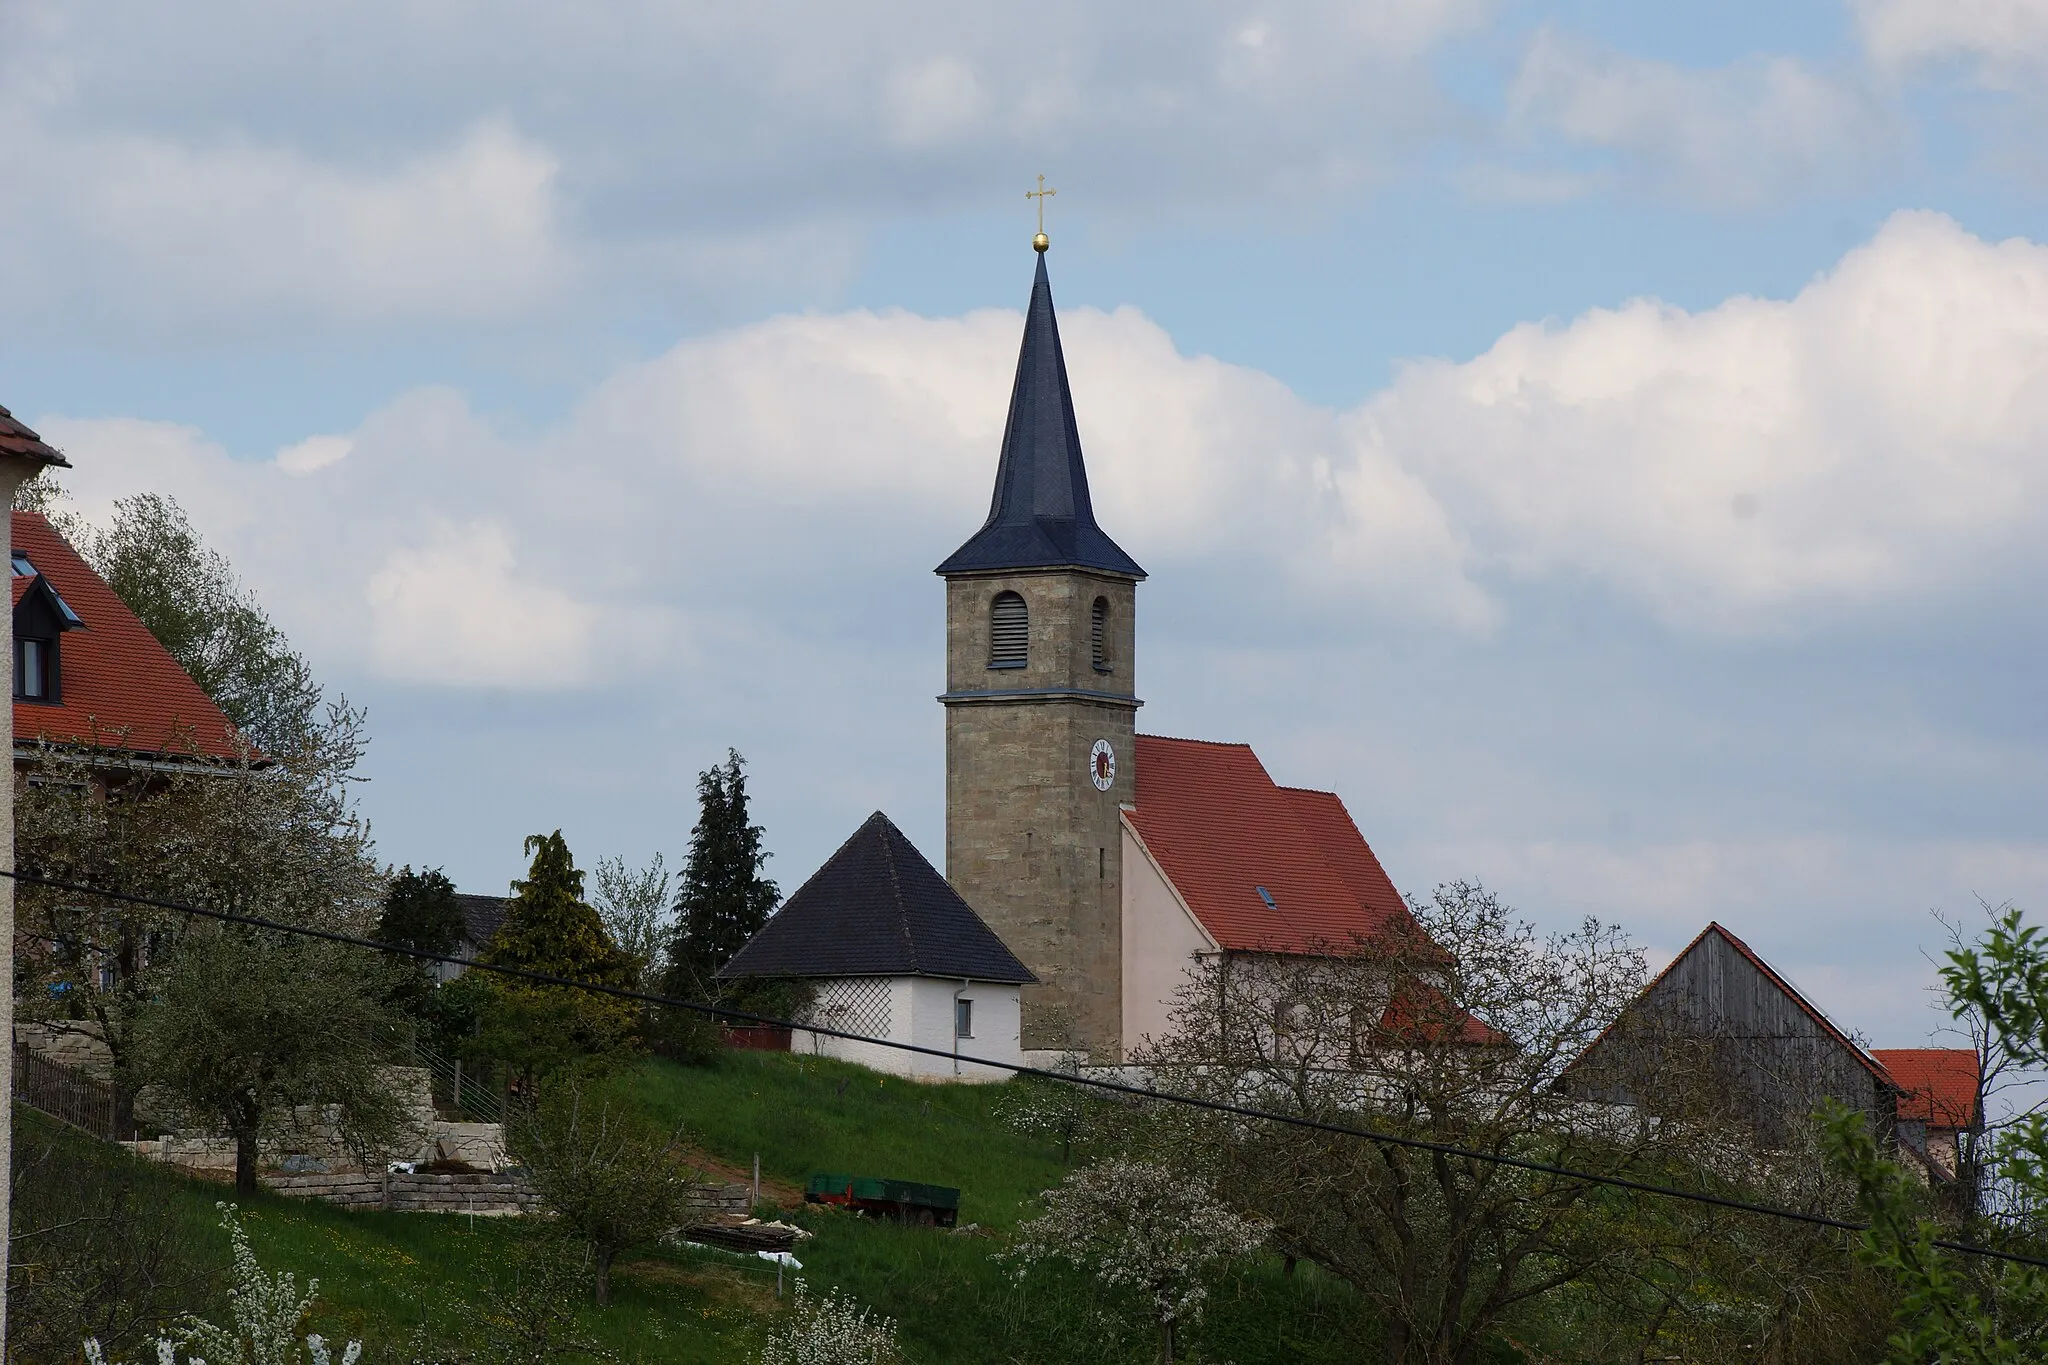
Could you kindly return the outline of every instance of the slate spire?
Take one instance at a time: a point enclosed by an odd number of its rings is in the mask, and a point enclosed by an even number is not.
[[[1146,573],[1095,523],[1043,250],[1040,250],[989,516],[983,526],[935,571],[941,575],[1023,569],[1073,567],[1144,578]]]

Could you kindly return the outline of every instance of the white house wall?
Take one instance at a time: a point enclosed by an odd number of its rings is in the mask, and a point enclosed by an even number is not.
[[[915,1042],[919,1045],[951,1052],[955,1049],[954,1024],[955,991],[959,999],[973,1001],[973,1037],[958,1040],[958,1053],[1015,1063],[1020,1061],[1020,993],[1017,986],[975,983],[963,989],[961,981],[919,977],[913,981]],[[912,1054],[907,1058],[919,1079],[995,1082],[1009,1078],[1010,1072],[961,1062],[957,1068],[951,1059]]]
[[[907,1074],[907,1054],[889,1047],[801,1031],[792,1034],[792,1050],[830,1057],[890,1073]],[[911,1042],[912,995],[910,978],[863,978],[862,983],[873,981],[884,990],[888,1003],[888,1028],[871,1033],[894,1042]],[[868,1032],[870,1027],[859,1019],[836,1019],[829,1010],[835,990],[854,985],[853,981],[819,981],[813,1021],[857,1032]]]
[[[1170,1029],[1170,1008],[1198,955],[1217,951],[1217,945],[1193,917],[1127,821],[1122,826],[1123,854],[1122,916],[1123,1007],[1122,1036],[1126,1058],[1148,1040],[1162,1039]]]
[[[923,1080],[985,1082],[1005,1080],[1010,1072],[962,1063],[955,1074],[953,1028],[955,991],[961,991],[959,998],[974,1001],[974,1038],[960,1040],[959,1052],[1009,1062],[1021,1061],[1019,987],[977,982],[962,990],[960,980],[897,976],[884,980],[890,1006],[888,1040],[942,1051],[948,1056],[927,1056],[877,1044],[831,1037],[800,1029],[792,1037],[793,1051],[835,1058],[887,1073]],[[835,984],[820,982],[821,1003]]]

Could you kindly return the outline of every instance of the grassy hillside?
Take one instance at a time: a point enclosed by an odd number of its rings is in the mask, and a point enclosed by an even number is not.
[[[1037,1274],[1020,1285],[996,1257],[1008,1230],[1062,1173],[1057,1150],[1018,1135],[998,1117],[1006,1086],[923,1086],[819,1059],[737,1052],[701,1070],[649,1059],[619,1081],[622,1089],[664,1125],[683,1127],[709,1158],[735,1175],[760,1154],[766,1197],[792,1198],[810,1172],[832,1169],[960,1186],[967,1232],[896,1226],[814,1208],[793,1214],[818,1234],[798,1251],[814,1286],[840,1286],[899,1323],[913,1361],[1108,1365],[1153,1359],[1149,1337],[1117,1328],[1113,1305],[1082,1278]],[[264,1196],[248,1204],[252,1241],[266,1264],[322,1281],[317,1330],[371,1342],[370,1365],[397,1358],[391,1350],[424,1322],[445,1333],[490,1311],[490,1286],[512,1295],[520,1229],[511,1221],[422,1215],[344,1213],[323,1205]],[[717,1253],[683,1251],[642,1256],[619,1267],[612,1306],[581,1313],[582,1328],[628,1361],[737,1364],[751,1359],[777,1307],[773,1266]],[[1189,1341],[1191,1359],[1265,1362],[1355,1359],[1342,1345],[1355,1307],[1349,1290],[1304,1267],[1291,1278],[1270,1260],[1249,1266],[1217,1290],[1207,1325]],[[197,1223],[226,1192],[220,1187],[169,1177]]]

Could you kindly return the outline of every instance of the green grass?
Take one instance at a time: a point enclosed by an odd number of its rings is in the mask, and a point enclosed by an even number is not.
[[[1051,1147],[1016,1134],[995,1112],[1007,1085],[926,1085],[828,1059],[761,1052],[732,1052],[715,1067],[691,1068],[656,1059],[644,1063],[625,1081],[636,1103],[665,1127],[681,1127],[694,1142],[743,1168],[758,1151],[764,1176],[800,1188],[812,1173],[833,1171],[959,1187],[962,1191],[961,1221],[1006,1229],[1014,1224],[1042,1190],[1058,1182],[1064,1171]]]
[[[1037,1272],[1020,1284],[996,1254],[1038,1193],[1064,1174],[1056,1150],[1007,1128],[996,1111],[1006,1087],[922,1085],[822,1059],[734,1052],[703,1069],[648,1059],[617,1081],[659,1123],[685,1128],[693,1143],[739,1170],[759,1152],[765,1180],[798,1187],[812,1171],[835,1170],[959,1186],[963,1221],[981,1225],[972,1233],[899,1226],[812,1207],[792,1215],[817,1233],[797,1251],[814,1288],[837,1286],[897,1321],[910,1360],[938,1364],[1134,1365],[1157,1358],[1149,1333],[1118,1325],[1117,1303],[1076,1273]],[[366,1365],[381,1365],[422,1322],[448,1333],[486,1311],[486,1286],[505,1277],[519,1229],[508,1220],[341,1211],[321,1204],[262,1195],[244,1203],[253,1244],[265,1265],[322,1281],[314,1328],[332,1337],[359,1337],[373,1346]],[[688,1249],[632,1259],[617,1269],[613,1305],[582,1311],[582,1329],[630,1361],[739,1365],[752,1359],[777,1307],[774,1268],[765,1262]],[[1276,1260],[1262,1258],[1216,1286],[1206,1324],[1185,1343],[1187,1360],[1257,1365],[1357,1359],[1356,1300],[1348,1288],[1306,1267],[1284,1277]],[[179,1195],[200,1216],[228,1193],[223,1187],[178,1179]]]

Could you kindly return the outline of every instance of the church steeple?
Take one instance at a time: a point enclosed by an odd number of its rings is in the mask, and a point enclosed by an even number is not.
[[[1045,262],[1044,249],[1040,250],[989,516],[983,526],[935,571],[941,575],[1049,568],[1079,568],[1142,579],[1146,573],[1095,523]]]
[[[1122,1059],[1124,806],[1135,802],[1136,596],[1144,572],[1095,523],[1045,264],[1043,231],[1033,243],[1040,254],[988,519],[937,571],[946,583],[946,633],[947,879],[1039,980],[1021,993],[1023,1047],[1028,1050],[1080,1050],[1108,1064]]]

